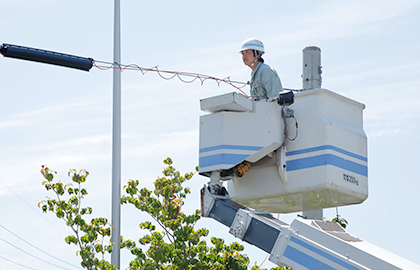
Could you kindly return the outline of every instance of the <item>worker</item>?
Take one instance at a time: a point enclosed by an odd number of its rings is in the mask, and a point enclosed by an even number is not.
[[[244,41],[241,47],[242,61],[243,59],[244,64],[248,66],[252,69],[250,85],[250,92],[252,100],[256,101],[263,100],[267,100],[278,97],[279,92],[284,91],[279,77],[275,69],[268,65],[264,63],[264,59],[261,57],[265,52],[263,43],[259,39],[251,38]]]

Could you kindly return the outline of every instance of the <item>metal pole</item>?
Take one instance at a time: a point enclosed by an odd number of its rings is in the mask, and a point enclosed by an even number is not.
[[[303,63],[302,86],[303,90],[308,90],[317,88],[321,88],[322,79],[321,76],[322,71],[321,70],[321,51],[319,47],[314,46],[310,46],[303,49]],[[302,215],[309,219],[322,220],[323,216],[323,209],[317,209],[313,210],[303,210]]]
[[[303,49],[303,67],[302,82],[302,86],[304,90],[308,90],[317,88],[321,88],[322,79],[321,76],[322,71],[321,68],[321,51],[319,47],[314,46],[310,46]]]
[[[120,241],[121,205],[120,201],[121,195],[121,73],[120,69],[117,68],[113,70],[113,117],[112,164],[112,220],[111,222],[114,227],[114,230],[112,234],[111,240],[114,244],[111,256],[111,263],[118,269],[120,269]],[[114,63],[118,65],[121,63],[120,30],[120,0],[115,0],[114,5]]]

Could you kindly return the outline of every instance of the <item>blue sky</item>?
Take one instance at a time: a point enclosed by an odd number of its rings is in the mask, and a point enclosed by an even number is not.
[[[347,232],[419,264],[418,243],[420,172],[419,166],[420,112],[420,34],[420,0],[357,0],[352,1],[257,1],[149,1],[122,1],[122,63],[150,67],[158,65],[160,69],[200,73],[222,78],[229,76],[236,81],[248,81],[251,70],[243,65],[238,49],[245,38],[258,37],[264,42],[266,49],[265,61],[277,70],[285,88],[301,89],[302,48],[313,45],[322,48],[323,87],[365,104],[364,128],[368,137],[369,197],[363,204],[338,208],[340,214],[350,222]],[[75,265],[79,263],[75,247],[66,245],[63,239],[69,233],[64,224],[51,215],[40,215],[37,203],[49,195],[42,186],[41,165],[46,164],[58,172],[58,178],[66,183],[68,169],[87,169],[90,173],[87,187],[90,193],[85,202],[94,208],[94,215],[110,217],[111,191],[112,72],[95,69],[86,72],[1,57],[0,62],[0,181],[1,225],[37,247]],[[144,75],[136,71],[125,71],[122,75],[122,182],[138,178],[144,186],[150,187],[163,168],[163,160],[169,156],[174,160],[176,168],[183,172],[190,171],[198,164],[199,99],[234,91],[232,87],[210,81],[185,84],[176,79],[168,81],[151,72]],[[0,12],[0,42],[21,45],[72,54],[112,62],[113,26],[113,1],[14,0],[3,3]],[[19,239],[1,227],[0,256],[35,269],[56,269],[9,245],[7,241],[35,256],[69,269],[75,268],[49,257]],[[148,217],[124,205],[122,209],[122,235],[135,239],[139,237],[138,223]],[[199,208],[198,191],[208,180],[196,175],[188,184],[193,191],[186,210]],[[228,234],[228,229],[209,219],[202,219],[198,225],[209,228],[213,235],[224,237],[229,242],[238,240]],[[267,255],[246,244],[245,252],[260,265]],[[15,269],[19,267],[0,258],[2,269]],[[131,255],[122,251],[122,266],[127,266]],[[326,209],[324,214],[328,220],[335,216],[335,209]],[[279,217],[290,224],[296,213]],[[272,267],[271,262],[264,262],[263,267]]]

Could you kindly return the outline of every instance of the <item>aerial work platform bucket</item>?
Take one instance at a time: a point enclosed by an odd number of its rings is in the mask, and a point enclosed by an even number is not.
[[[232,200],[249,207],[270,212],[285,213],[312,210],[361,203],[368,197],[367,170],[367,138],[363,130],[363,113],[364,105],[360,103],[325,89],[314,89],[295,93],[295,102],[287,108],[294,110],[292,114],[287,116],[286,108],[274,102],[258,101],[254,102],[239,94],[232,93],[201,100],[201,109],[209,114],[200,117],[200,143],[199,174],[209,177],[215,174],[227,182],[227,190]],[[236,168],[245,164],[249,170],[242,175],[238,174]]]

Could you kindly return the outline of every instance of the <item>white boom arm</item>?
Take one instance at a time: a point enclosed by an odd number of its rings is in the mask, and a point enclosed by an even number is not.
[[[208,187],[204,187],[201,192],[203,216],[210,217],[229,227],[230,233],[244,241],[254,245],[270,254],[269,260],[280,266],[289,266],[296,270],[301,269],[317,269],[321,270],[336,269],[385,269],[389,270],[404,269],[420,269],[420,266],[414,263],[378,247],[348,233],[337,223],[317,220],[301,219],[296,219],[289,225],[275,218],[267,212],[257,212],[244,207],[230,200],[228,195],[214,195],[209,192]]]

